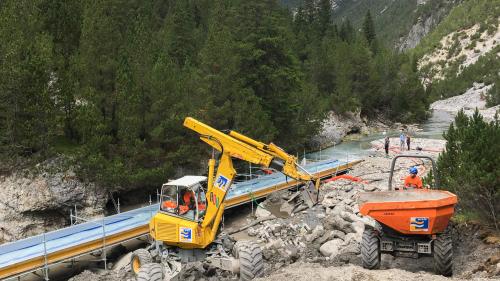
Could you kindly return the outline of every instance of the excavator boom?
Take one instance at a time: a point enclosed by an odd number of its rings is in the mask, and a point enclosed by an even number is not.
[[[210,145],[215,149],[221,152],[218,168],[215,177],[213,174],[215,162],[212,158],[209,162],[208,188],[207,193],[209,198],[215,198],[215,200],[209,201],[206,213],[201,227],[210,227],[212,230],[211,234],[213,238],[218,227],[221,214],[224,208],[224,203],[225,196],[232,183],[236,172],[233,167],[232,158],[236,158],[266,167],[273,167],[290,177],[300,181],[310,181],[314,178],[302,169],[302,171],[297,163],[296,157],[287,153],[273,143],[267,144],[254,140],[237,132],[231,131],[227,134],[213,128],[205,124],[190,117],[187,117],[184,122],[184,126],[200,134],[200,139]],[[217,204],[211,201],[222,203]]]

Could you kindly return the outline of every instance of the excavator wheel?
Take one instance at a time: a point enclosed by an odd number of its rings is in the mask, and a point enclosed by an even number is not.
[[[152,258],[151,255],[148,250],[142,249],[137,249],[132,253],[130,265],[131,267],[131,271],[137,276],[139,272],[140,268],[144,267],[143,266],[152,262]]]
[[[240,268],[239,269],[240,280],[244,281],[248,281],[258,277],[262,276],[264,269],[264,262],[261,248],[256,244],[252,242],[248,241],[237,241],[233,248],[233,253],[234,257],[238,259]]]
[[[139,271],[137,277],[137,281],[163,281],[164,277],[163,265],[156,263],[150,263],[142,266]]]
[[[379,239],[374,229],[365,228],[362,238],[361,248],[362,262],[363,268],[370,269],[379,269],[381,262],[381,255]]]
[[[442,233],[444,234],[439,234],[433,243],[433,247],[434,253],[433,252],[434,261],[434,265],[436,273],[448,277],[452,276],[452,255],[453,257],[452,240],[450,233]]]

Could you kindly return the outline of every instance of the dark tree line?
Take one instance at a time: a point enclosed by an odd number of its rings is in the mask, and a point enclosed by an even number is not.
[[[0,3],[0,146],[3,157],[41,155],[45,157],[58,153],[67,154],[78,163],[84,176],[110,186],[155,186],[177,171],[178,167],[197,167],[206,156],[195,136],[181,126],[185,116],[192,116],[221,129],[234,129],[264,141],[273,141],[289,150],[303,151],[312,135],[316,134],[325,113],[331,110],[339,112],[358,111],[369,118],[381,116],[394,120],[415,121],[424,119],[427,105],[425,93],[418,79],[415,62],[410,58],[379,46],[370,13],[366,17],[361,31],[355,30],[347,20],[339,26],[332,24],[330,0],[308,0],[297,10],[289,11],[273,0],[249,1],[210,0],[144,1],[116,0],[55,1],[51,0],[5,0]]]

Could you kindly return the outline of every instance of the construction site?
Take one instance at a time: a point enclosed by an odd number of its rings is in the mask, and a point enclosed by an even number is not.
[[[184,126],[198,133],[201,140],[214,148],[213,158],[208,161],[208,176],[188,175],[166,183],[141,207],[121,213],[118,201],[117,214],[97,219],[83,218],[76,207],[70,214],[70,226],[24,239],[0,245],[0,279],[17,280],[67,280],[79,281],[102,280],[305,280],[447,280],[486,280],[498,277],[500,272],[500,242],[494,233],[478,224],[460,224],[451,220],[458,199],[453,193],[439,190],[439,178],[434,161],[445,146],[445,140],[413,137],[414,150],[404,150],[398,145],[399,139],[391,137],[388,156],[384,152],[382,139],[372,137],[363,153],[339,155],[334,159],[325,151],[315,159],[298,159],[273,144],[264,144],[233,131],[224,133],[191,118],[186,118]],[[237,175],[232,163],[233,159],[245,160],[263,168],[250,177],[233,183]],[[406,187],[403,182],[411,166],[419,177],[434,176],[423,189]]]

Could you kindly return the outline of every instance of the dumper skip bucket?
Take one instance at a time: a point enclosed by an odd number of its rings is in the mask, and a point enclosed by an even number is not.
[[[454,207],[457,202],[457,196],[447,191],[423,189],[425,190],[413,190],[361,193],[358,200],[361,214],[371,217],[380,223],[387,226],[400,233],[405,234],[411,234],[424,235],[435,234],[444,232],[454,212]]]

